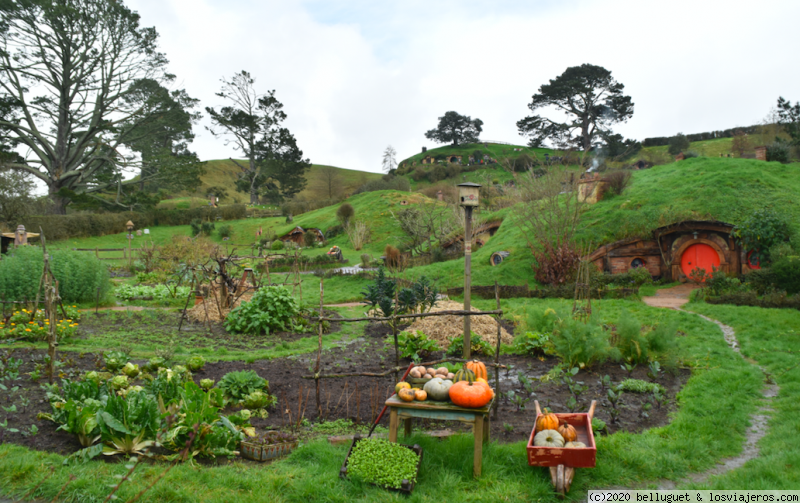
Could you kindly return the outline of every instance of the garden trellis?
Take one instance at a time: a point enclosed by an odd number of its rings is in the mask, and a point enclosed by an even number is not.
[[[499,376],[500,368],[507,368],[499,363],[501,339],[501,317],[503,313],[500,305],[499,286],[495,281],[495,296],[497,309],[489,311],[479,311],[451,310],[425,313],[397,314],[397,304],[395,303],[392,315],[387,317],[369,316],[354,318],[333,318],[323,316],[324,300],[324,287],[323,280],[320,280],[320,316],[314,319],[318,324],[318,346],[317,357],[313,375],[301,376],[305,379],[314,379],[316,388],[316,400],[319,417],[323,417],[320,393],[320,379],[355,377],[385,377],[394,372],[397,381],[397,373],[406,368],[400,366],[399,346],[397,330],[397,320],[454,315],[461,316],[473,316],[490,315],[495,316],[497,324],[497,336],[495,354],[495,362],[485,364],[495,369],[495,386],[499,391]],[[323,322],[334,322],[349,323],[363,321],[390,322],[395,350],[395,366],[383,373],[368,373],[320,374],[321,365]],[[437,361],[419,363],[425,366],[448,362],[464,363],[469,360],[458,358],[445,358]],[[493,411],[495,418],[497,414],[497,402]]]

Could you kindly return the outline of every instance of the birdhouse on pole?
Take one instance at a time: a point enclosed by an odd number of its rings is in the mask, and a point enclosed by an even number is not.
[[[480,199],[479,192],[481,185],[471,182],[467,182],[458,184],[459,191],[460,205],[464,207],[478,207]]]

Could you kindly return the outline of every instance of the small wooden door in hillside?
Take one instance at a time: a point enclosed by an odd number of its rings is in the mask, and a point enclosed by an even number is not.
[[[713,272],[713,268],[719,268],[720,264],[720,257],[716,250],[707,244],[702,243],[698,243],[688,247],[683,253],[681,259],[681,268],[684,274],[688,277],[692,277],[692,271],[698,268],[705,270],[706,274],[709,275]]]

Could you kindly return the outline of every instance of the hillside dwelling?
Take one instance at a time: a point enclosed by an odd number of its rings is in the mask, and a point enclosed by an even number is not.
[[[288,242],[290,241],[302,246],[304,243],[304,236],[306,232],[311,232],[315,234],[317,242],[322,242],[325,240],[323,232],[317,228],[304,229],[298,225],[291,231],[283,236],[277,238],[284,242]]]
[[[484,245],[497,231],[502,223],[502,221],[495,221],[479,225],[472,230],[473,243],[473,247],[476,248]],[[464,235],[461,234],[441,244],[442,248],[446,254],[460,254],[463,250]]]
[[[450,163],[457,164],[461,164],[462,159],[462,155],[450,155],[452,156],[448,156],[447,161]]]
[[[635,238],[618,241],[601,247],[585,258],[595,264],[598,270],[613,274],[625,273],[636,267],[646,267],[653,277],[662,277],[668,280],[685,282],[691,280],[692,272],[698,268],[710,274],[715,268],[731,275],[745,274],[752,270],[760,268],[757,251],[743,250],[732,236],[733,225],[717,221],[685,221],[653,230],[652,238]]]
[[[434,162],[433,158],[429,155],[423,158],[421,162],[423,164],[433,164]]]
[[[608,182],[603,179],[600,175],[596,174],[587,176],[579,180],[577,188],[579,201],[588,204],[594,204],[602,200],[605,193],[608,187]]]
[[[29,239],[34,239],[39,238],[39,233],[28,233],[25,229],[24,225],[19,225],[14,233],[0,233],[0,253],[6,254],[11,246],[20,246],[27,245]]]

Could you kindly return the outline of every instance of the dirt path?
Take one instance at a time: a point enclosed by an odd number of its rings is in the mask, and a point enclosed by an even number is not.
[[[751,423],[745,434],[745,442],[742,453],[735,457],[721,460],[718,465],[704,472],[696,473],[678,481],[663,480],[659,481],[658,490],[670,490],[686,483],[701,483],[713,476],[719,475],[742,466],[748,461],[759,456],[760,450],[757,444],[768,432],[768,422],[773,411],[772,406],[772,399],[778,395],[779,387],[775,384],[768,384],[762,392],[764,400],[759,408],[750,418]],[[688,302],[691,291],[698,287],[688,284],[683,284],[672,288],[659,290],[654,297],[644,297],[643,301],[648,305],[655,307],[669,308],[693,314],[718,325],[722,331],[725,340],[732,349],[749,363],[753,363],[741,354],[735,332],[733,328],[709,317],[681,309]],[[766,371],[759,366],[762,372]]]
[[[655,296],[642,298],[644,303],[653,307],[660,307],[677,309],[688,303],[690,294],[698,286],[686,283],[670,288],[658,290]]]

